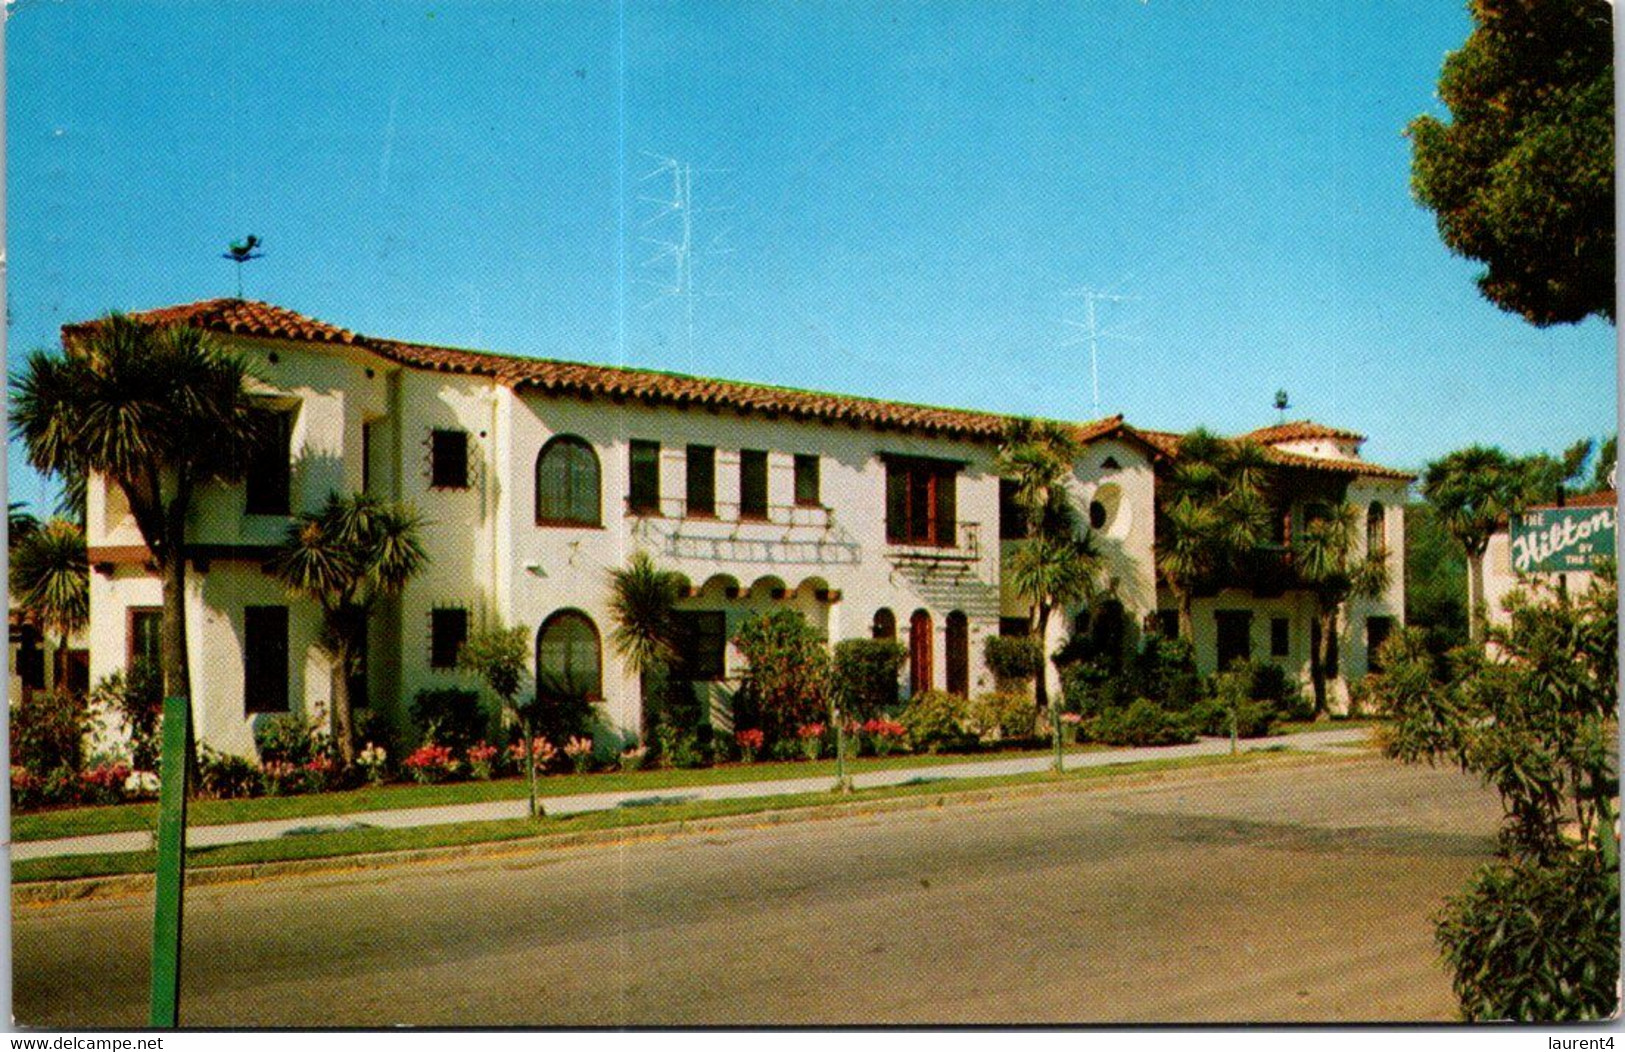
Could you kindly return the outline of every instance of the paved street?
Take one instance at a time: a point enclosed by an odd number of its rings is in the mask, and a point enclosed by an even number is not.
[[[185,1025],[574,1024],[690,1024],[1450,1019],[1454,1006],[1426,919],[1489,853],[1500,810],[1493,796],[1459,773],[1362,760],[1233,772],[1184,772],[1163,782],[630,843],[198,888],[188,892],[182,1018]],[[15,1009],[19,1023],[55,1026],[135,1026],[145,1017],[149,896],[18,908],[14,925]]]

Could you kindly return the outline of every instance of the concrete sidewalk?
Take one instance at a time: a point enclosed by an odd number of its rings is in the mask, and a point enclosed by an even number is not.
[[[397,828],[521,818],[527,814],[527,800],[518,799],[218,825],[188,826],[187,846],[206,847],[322,832],[370,828]],[[823,791],[832,787],[832,778],[827,776],[637,791],[579,794],[540,798],[547,814],[555,816],[632,807],[711,800],[766,797]],[[982,778],[1049,770],[1053,758],[1048,755],[1030,756],[867,772],[853,776],[857,789],[955,779]],[[12,861],[71,855],[142,851],[153,847],[153,833],[143,830],[10,844]],[[1119,765],[1149,760],[1226,754],[1231,746],[1228,738],[1205,738],[1188,745],[1067,754],[1065,769]],[[1369,727],[1354,727],[1242,741],[1242,752],[1281,748],[1314,752],[1368,740]]]

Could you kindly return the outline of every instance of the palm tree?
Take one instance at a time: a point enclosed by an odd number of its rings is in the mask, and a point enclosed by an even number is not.
[[[66,657],[70,637],[89,623],[89,571],[85,538],[77,524],[61,519],[53,519],[23,536],[10,555],[9,583],[14,601],[26,616],[44,631],[58,633],[56,682],[59,686],[65,679]]]
[[[634,551],[626,567],[610,569],[610,612],[615,625],[610,636],[615,649],[639,677],[642,705],[646,710],[650,701],[651,681],[666,670],[677,657],[675,605],[682,591],[682,575],[660,568],[645,550]]]
[[[27,505],[22,502],[10,502],[8,506],[8,551],[14,551],[20,542],[40,527],[39,519],[27,509]]]
[[[364,651],[368,617],[378,599],[397,594],[428,561],[419,538],[419,519],[410,509],[363,494],[331,494],[320,511],[300,513],[291,524],[269,567],[291,592],[318,601],[324,615],[319,644],[330,660],[331,678],[330,714],[333,739],[346,765],[354,760],[350,689]]]
[[[1158,483],[1161,516],[1158,523],[1157,568],[1177,600],[1180,637],[1194,639],[1193,601],[1196,593],[1217,583],[1232,571],[1260,543],[1267,517],[1266,491],[1269,463],[1263,450],[1252,442],[1229,442],[1199,428],[1181,439],[1174,465]]]
[[[101,476],[122,490],[162,582],[161,658],[166,696],[190,697],[185,634],[185,526],[196,488],[206,482],[239,480],[265,431],[266,416],[248,390],[252,374],[243,359],[222,351],[199,329],[184,326],[156,327],[113,313],[59,353],[37,350],[29,354],[23,375],[14,382],[12,426],[26,447],[30,464],[44,473],[69,479]]]
[[[1449,454],[1425,468],[1422,491],[1448,532],[1463,547],[1468,563],[1468,597],[1469,637],[1474,645],[1481,645],[1485,637],[1483,559],[1490,537],[1503,521],[1529,503],[1537,472],[1530,470],[1526,462],[1515,460],[1496,447],[1472,446]]]
[[[1014,590],[1029,602],[1029,616],[1041,648],[1045,647],[1050,613],[1092,596],[1099,567],[1098,555],[1090,544],[1086,527],[1081,527],[1065,484],[1081,451],[1072,431],[1054,422],[1019,419],[1011,422],[995,459],[998,472],[1014,484],[1014,499],[1025,520],[1027,536],[1012,554],[1006,572]],[[1047,710],[1047,654],[1034,683],[1036,706]]]
[[[1316,596],[1319,633],[1317,652],[1311,655],[1311,676],[1317,718],[1327,710],[1325,675],[1330,663],[1340,611],[1349,598],[1373,598],[1385,591],[1390,577],[1383,552],[1362,552],[1359,547],[1359,516],[1353,505],[1342,502],[1324,515],[1309,520],[1294,541],[1294,557],[1300,581]]]

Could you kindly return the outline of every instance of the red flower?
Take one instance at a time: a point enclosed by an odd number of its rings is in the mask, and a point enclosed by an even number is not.
[[[742,748],[757,750],[761,749],[764,744],[765,739],[763,731],[756,729],[749,729],[736,732],[735,739],[737,744]]]
[[[809,739],[822,737],[825,732],[825,725],[821,722],[807,723],[798,729],[798,736],[803,739]]]

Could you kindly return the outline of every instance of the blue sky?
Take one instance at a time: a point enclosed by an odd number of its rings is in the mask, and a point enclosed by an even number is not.
[[[235,293],[224,244],[253,231],[267,254],[245,270],[245,292],[364,333],[1071,419],[1093,417],[1087,348],[1076,343],[1083,285],[1135,296],[1104,306],[1100,405],[1146,427],[1237,431],[1274,422],[1273,392],[1288,389],[1293,413],[1368,432],[1367,456],[1410,468],[1473,441],[1529,452],[1615,428],[1615,330],[1599,322],[1539,331],[1483,302],[1472,283],[1477,265],[1450,256],[1408,191],[1407,120],[1432,109],[1439,65],[1470,29],[1460,4],[1397,2],[1229,5],[1161,0],[829,2],[203,3],[19,0],[6,27],[10,368],[69,320]],[[693,163],[696,296],[692,340],[655,253],[677,227],[645,198],[670,193],[651,154]],[[50,503],[14,443],[8,458],[12,499]]]

